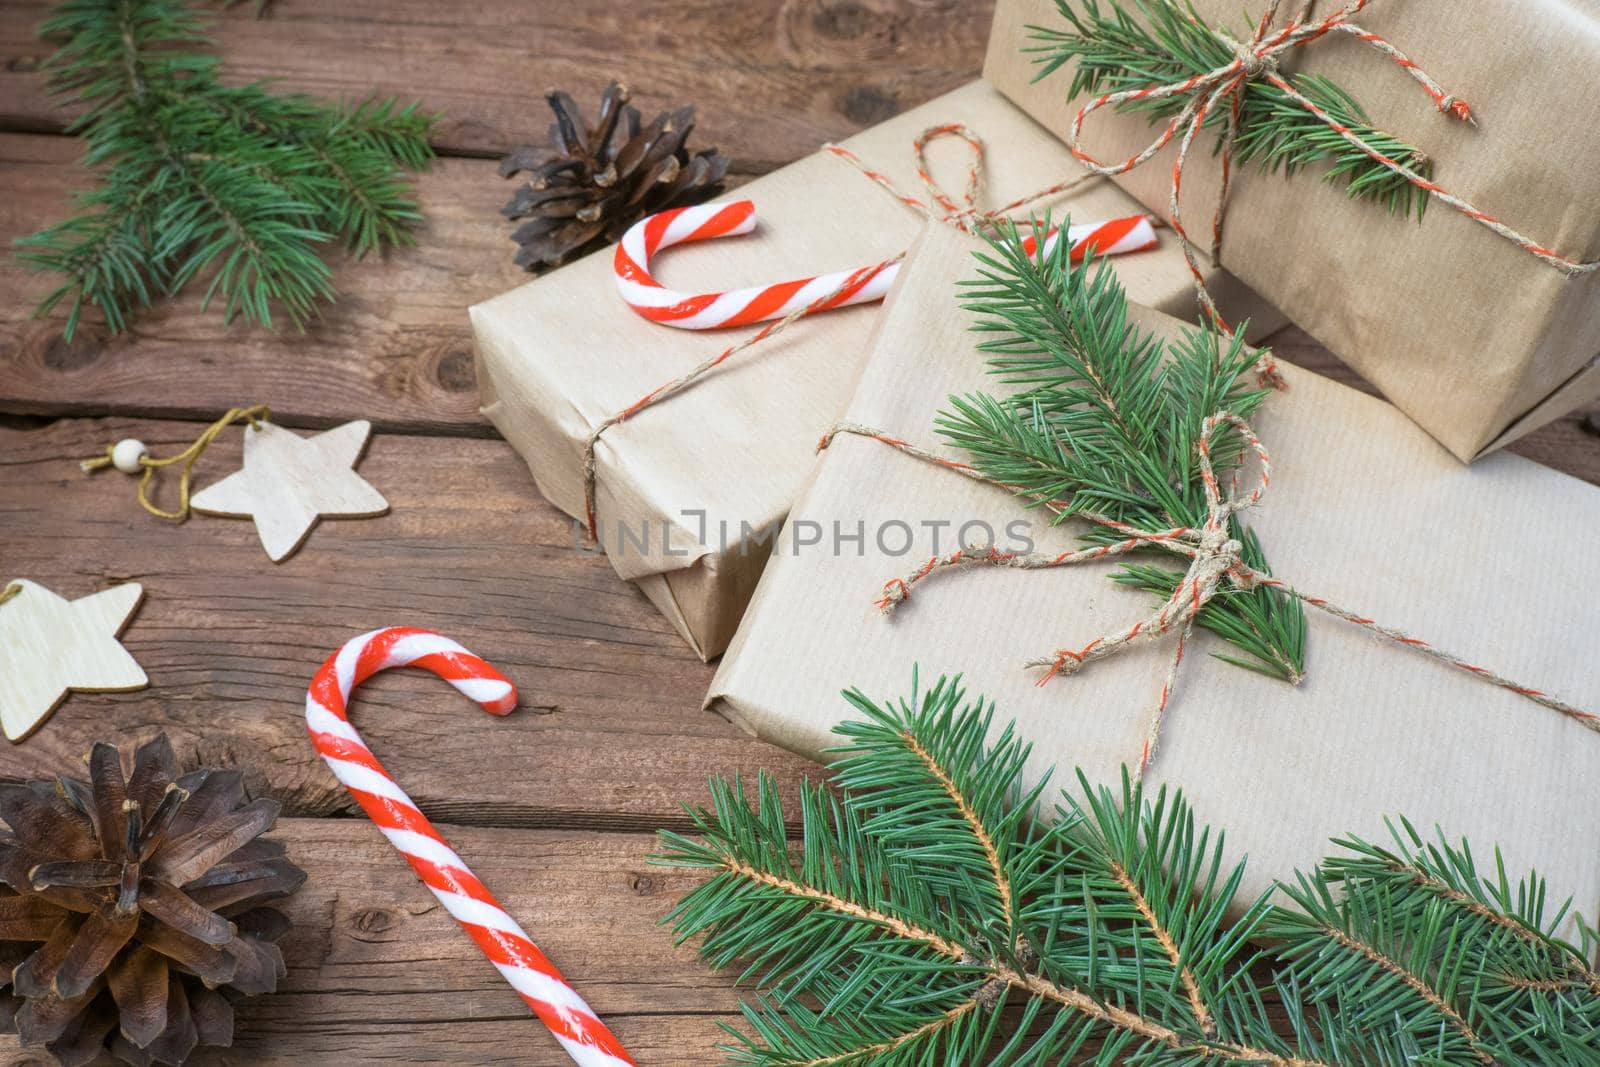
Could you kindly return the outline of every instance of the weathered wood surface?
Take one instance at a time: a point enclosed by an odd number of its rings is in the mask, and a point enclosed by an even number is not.
[[[549,87],[565,88],[591,109],[607,81],[616,76],[632,88],[636,105],[647,114],[693,102],[700,112],[700,137],[723,148],[743,173],[760,173],[970,80],[980,64],[993,0],[641,0],[590,2],[539,0],[441,4],[434,0],[273,0],[259,20],[248,2],[217,13],[213,33],[227,78],[239,81],[273,79],[284,88],[351,100],[373,93],[417,100],[443,116],[436,141],[451,154],[499,155],[516,143],[543,140],[551,120],[542,96]],[[0,127],[57,131],[67,115],[48,98],[35,71],[49,51],[33,31],[49,7],[49,0],[9,0],[0,9]]]
[[[112,339],[90,318],[70,345],[61,339],[61,314],[35,321],[30,310],[52,283],[8,257],[0,261],[0,292],[10,294],[0,305],[0,411],[49,414],[130,415],[206,420],[239,403],[266,403],[289,425],[328,426],[356,416],[372,420],[378,430],[489,436],[494,431],[478,413],[466,306],[526,280],[510,260],[511,246],[497,211],[507,192],[488,160],[442,159],[416,183],[426,217],[417,248],[390,253],[384,260],[340,263],[335,279],[345,294],[308,332],[225,329],[213,312],[201,311],[197,295],[163,304],[140,316],[130,334]],[[69,189],[85,180],[70,140],[52,135],[0,134],[0,241],[7,242],[66,210]],[[1575,414],[1519,442],[1513,450],[1600,484],[1600,443]],[[1371,388],[1302,331],[1290,327],[1272,339],[1281,354],[1295,363],[1361,388]]]
[[[355,417],[369,418],[380,432],[400,429],[489,435],[492,429],[479,417],[466,306],[524,280],[510,258],[514,247],[497,212],[508,193],[489,160],[442,159],[416,183],[427,221],[420,230],[418,247],[339,267],[335,282],[346,295],[306,331],[225,328],[215,310],[202,312],[197,293],[140,314],[129,334],[110,339],[92,314],[70,344],[61,339],[62,314],[33,320],[33,308],[55,283],[6,254],[0,267],[0,410],[52,414],[137,414],[209,420],[235,404],[268,403],[281,420],[326,426]],[[27,233],[67,212],[70,189],[84,185],[86,173],[73,162],[79,150],[72,140],[60,136],[0,134],[0,243]]]
[[[72,345],[60,340],[61,315],[35,322],[30,309],[51,283],[0,256],[0,414],[0,464],[0,578],[24,574],[72,597],[120,580],[143,581],[150,595],[124,636],[152,677],[145,693],[75,695],[23,746],[0,748],[0,776],[66,770],[96,736],[138,741],[164,728],[186,761],[255,765],[253,788],[285,802],[281,832],[312,879],[294,900],[285,992],[244,1007],[235,1049],[201,1057],[202,1063],[565,1063],[521,1005],[368,824],[309,749],[302,724],[304,686],[322,658],[352,633],[407,622],[457,635],[509,673],[523,689],[523,710],[503,720],[486,717],[431,676],[391,671],[363,686],[353,718],[383,760],[451,839],[646,1065],[715,1063],[718,1021],[734,1019],[735,993],[654,925],[691,880],[644,865],[654,827],[683,824],[677,805],[701,799],[706,775],[773,768],[789,793],[810,765],[751,739],[698,708],[711,673],[604,560],[575,551],[570,522],[539,498],[523,465],[477,413],[465,306],[522,281],[498,208],[510,192],[488,157],[545,132],[544,88],[566,86],[588,105],[612,74],[629,81],[646,111],[693,100],[706,138],[734,157],[736,181],[761,173],[976,76],[987,26],[988,0],[783,0],[602,3],[532,0],[441,5],[424,0],[275,0],[259,22],[246,3],[219,13],[215,36],[230,78],[278,78],[285,87],[338,97],[391,92],[445,112],[436,143],[446,157],[416,183],[425,214],[418,247],[372,262],[335,265],[344,298],[304,334],[225,328],[190,297],[140,316],[131,335],[110,340],[91,317]],[[379,431],[359,469],[394,505],[382,519],[322,523],[296,558],[269,564],[247,522],[199,517],[180,527],[145,516],[121,474],[82,475],[74,462],[129,434],[171,453],[230,405],[265,401],[283,424],[310,428],[368,417]],[[9,0],[0,14],[0,242],[60,218],[87,176],[35,69],[48,50],[32,36],[49,0]],[[1600,484],[1600,441],[1570,418],[1521,442],[1516,450]],[[1359,386],[1358,379],[1293,329],[1273,339],[1284,357]],[[230,433],[205,457],[198,485],[235,469],[240,439]],[[44,1064],[48,1059],[0,1041],[0,1065]]]
[[[284,819],[274,833],[309,877],[300,891],[279,904],[295,925],[281,944],[289,971],[276,994],[239,1003],[234,1048],[197,1055],[190,1064],[375,1064],[384,1062],[560,1065],[570,1063],[514,993],[376,829],[362,820]],[[695,883],[694,875],[649,864],[656,839],[651,834],[472,828],[442,825],[440,830],[512,915],[518,919],[642,1064],[701,1065],[718,1061],[719,1022],[734,1020],[738,997],[728,976],[709,973],[658,924],[675,899]],[[0,1064],[49,1064],[49,1057],[17,1049],[15,1036],[0,1037]]]
[[[522,461],[501,441],[376,435],[357,470],[391,501],[391,513],[374,519],[323,521],[298,554],[278,565],[268,561],[249,521],[197,516],[181,525],[154,519],[136,506],[135,481],[112,470],[84,476],[75,462],[126,436],[139,437],[159,456],[181,450],[198,431],[194,424],[115,419],[61,420],[36,430],[0,430],[0,535],[6,574],[30,577],[71,598],[121,579],[144,583],[147,599],[124,634],[124,643],[150,675],[151,688],[134,694],[75,694],[26,745],[0,747],[0,775],[51,772],[71,766],[94,739],[110,733],[167,731],[181,755],[260,766],[259,788],[281,800],[290,815],[321,815],[357,811],[305,741],[304,689],[320,663],[349,636],[384,625],[422,625],[458,638],[509,674],[522,688],[523,710],[502,720],[485,715],[435,678],[416,672],[385,672],[359,690],[353,720],[402,783],[433,818],[479,824],[646,829],[680,821],[679,804],[701,794],[708,774],[770,766],[793,777],[805,765],[699,709],[711,675],[658,613],[600,557],[577,551],[571,522],[538,497]],[[198,487],[238,468],[241,432],[225,433],[202,459]]]

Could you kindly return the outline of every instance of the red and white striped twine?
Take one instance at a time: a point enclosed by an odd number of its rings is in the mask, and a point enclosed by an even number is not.
[[[307,726],[313,745],[335,775],[453,917],[546,1026],[574,1062],[584,1067],[616,1067],[635,1064],[620,1043],[448,844],[373,755],[348,720],[348,702],[353,689],[372,674],[391,667],[416,666],[431,670],[492,714],[505,715],[517,705],[516,687],[486,662],[447,638],[419,628],[389,627],[351,639],[324,663],[311,683],[306,702]]]
[[[1120,556],[1144,548],[1154,548],[1189,558],[1189,567],[1169,598],[1145,618],[1123,630],[1103,635],[1075,648],[1060,648],[1025,665],[1046,668],[1039,685],[1145,641],[1177,632],[1176,650],[1147,725],[1138,764],[1141,775],[1155,753],[1187,640],[1199,616],[1225,582],[1242,591],[1265,585],[1405,648],[1518,695],[1569,718],[1586,729],[1600,733],[1600,715],[1579,708],[1539,688],[1527,685],[1438,647],[1425,640],[1309,594],[1244,562],[1241,543],[1228,537],[1230,516],[1259,505],[1273,478],[1270,455],[1248,422],[1224,410],[1203,420],[1196,446],[1208,515],[1201,526],[1146,531],[1088,510],[1071,510],[1069,501],[1039,500],[1040,505],[1059,515],[1070,515],[1114,530],[1125,538],[1114,543],[1055,554],[1002,552],[992,545],[985,549],[962,548],[931,558],[909,576],[889,578],[875,604],[887,615],[910,598],[913,588],[941,571],[979,566],[1043,570]],[[1259,478],[1251,492],[1223,494],[1214,473],[1211,454],[1213,433],[1226,426],[1239,435],[1258,462]],[[842,421],[820,440],[818,450],[826,449],[840,432],[870,438],[922,461],[941,466],[970,479],[1017,492],[1019,487],[987,477],[972,464],[953,460],[868,426]],[[1296,685],[1301,679],[1292,664],[1283,662],[1285,673]]]
[[[1600,260],[1578,261],[1537,242],[1418,173],[1404,161],[1393,159],[1376,149],[1297,90],[1277,72],[1277,62],[1283,54],[1334,33],[1348,35],[1383,54],[1398,65],[1424,89],[1440,113],[1473,123],[1468,103],[1447,92],[1414,61],[1389,42],[1349,21],[1373,1],[1355,0],[1322,20],[1307,22],[1304,14],[1269,34],[1282,0],[1270,0],[1248,42],[1238,42],[1217,29],[1210,30],[1233,50],[1237,58],[1215,69],[1180,81],[1103,94],[1088,102],[1076,113],[1065,140],[1074,155],[1093,173],[1112,177],[1146,163],[1177,136],[1180,144],[1173,168],[1169,202],[1170,221],[1190,267],[1202,309],[1219,327],[1231,333],[1209,294],[1180,211],[1182,177],[1190,148],[1214,108],[1225,101],[1232,107],[1221,147],[1222,186],[1213,220],[1213,259],[1218,262],[1233,147],[1237,136],[1242,95],[1249,81],[1260,77],[1279,89],[1291,102],[1327,126],[1345,142],[1424,193],[1483,226],[1537,258],[1571,276],[1600,270]],[[1141,100],[1187,97],[1185,105],[1148,146],[1117,164],[1104,164],[1080,147],[1084,121],[1095,111]],[[1270,364],[1262,368],[1271,377]]]
[[[586,438],[583,459],[586,528],[591,541],[600,541],[596,506],[598,441],[609,429],[692,386],[701,377],[742,352],[782,332],[805,317],[848,302],[864,288],[889,288],[883,274],[897,268],[907,253],[901,252],[876,264],[829,276],[838,283],[827,290],[815,278],[784,284],[822,293],[808,301],[779,287],[767,297],[725,301],[719,309],[742,316],[759,311],[771,322],[597,423]],[[854,153],[838,145],[824,146],[831,154],[848,162],[908,206],[933,219],[970,231],[979,223],[993,221],[1029,203],[1068,192],[1101,176],[1084,172],[994,209],[980,212],[975,202],[982,183],[985,153],[981,138],[961,124],[946,124],[925,129],[913,142],[918,174],[930,193],[931,203],[903,192],[885,175],[867,167]],[[961,202],[948,195],[932,177],[926,156],[927,144],[946,135],[963,140],[973,153]],[[625,241],[614,257],[614,271],[625,298],[660,286],[648,274],[648,257],[665,243],[648,238],[648,219],[630,247]],[[692,320],[698,329],[733,324],[702,313],[725,294],[648,296],[635,309],[648,308],[657,320],[682,327]],[[1148,217],[1134,220],[1112,220],[1074,246],[1074,259],[1092,249],[1102,252],[1101,241],[1121,252],[1155,243]],[[717,209],[730,212],[714,223],[707,219],[705,238],[742,231],[735,227],[753,225],[753,215],[744,219],[733,204]],[[695,302],[681,315],[670,310],[685,299]],[[700,227],[684,223],[685,231],[696,234]],[[663,232],[673,224],[671,219],[660,225]]]
[[[650,274],[650,261],[657,252],[676,245],[750,233],[756,225],[754,202],[743,200],[729,203],[713,203],[668,210],[639,221],[625,233],[614,254],[614,276],[620,295],[632,310],[651,321],[681,329],[705,330],[748,325],[781,318],[808,308],[815,311],[879,301],[887,294],[900,270],[901,260],[894,259],[863,267],[766,285],[695,294],[666,288]],[[1157,239],[1148,216],[1137,216],[1069,226],[1073,262],[1080,262],[1092,247],[1097,255],[1114,255],[1151,248]],[[1046,237],[1047,253],[1059,235],[1054,229]],[[1024,239],[1032,253],[1033,236]]]

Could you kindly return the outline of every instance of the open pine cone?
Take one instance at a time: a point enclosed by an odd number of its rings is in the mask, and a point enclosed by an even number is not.
[[[272,993],[286,969],[276,942],[290,926],[280,911],[258,905],[297,889],[306,875],[285,857],[282,844],[258,838],[274,824],[280,805],[266,798],[247,802],[240,772],[204,769],[178,776],[171,746],[162,735],[137,749],[127,775],[117,747],[97,742],[88,758],[89,779],[0,783],[0,817],[9,828],[0,839],[0,903],[0,983],[10,982],[10,994],[0,994],[0,1027],[18,1032],[24,1045],[45,1046],[67,1067],[88,1062],[104,1049],[131,1065],[179,1064],[199,1045],[230,1045],[233,1032],[232,994]]]
[[[514,261],[530,270],[556,265],[592,247],[618,240],[633,222],[664,209],[699,202],[719,192],[730,161],[714,148],[699,150],[691,156],[684,146],[696,122],[693,106],[663,113],[642,129],[639,110],[628,104],[629,90],[613,81],[604,92],[596,125],[586,128],[572,96],[559,90],[545,95],[556,118],[549,134],[553,155],[529,144],[516,148],[501,161],[500,172],[504,178],[528,171],[530,178],[501,211],[511,220],[527,219],[512,235],[520,247]]]

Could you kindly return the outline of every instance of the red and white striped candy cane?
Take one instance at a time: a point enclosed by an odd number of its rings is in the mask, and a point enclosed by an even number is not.
[[[518,700],[514,685],[483,660],[451,640],[426,630],[391,626],[352,639],[327,660],[311,682],[306,705],[307,726],[314,747],[376,825],[410,864],[426,885],[541,1020],[573,1060],[583,1067],[615,1067],[635,1064],[618,1041],[465,864],[376,759],[347,720],[351,690],[373,674],[389,667],[418,666],[432,671],[493,714],[506,715]]]
[[[626,232],[614,253],[614,276],[621,296],[634,311],[652,321],[682,329],[701,330],[746,325],[784,317],[840,289],[820,310],[882,300],[901,268],[898,260],[796,280],[723,292],[687,293],[666,288],[649,273],[650,258],[657,252],[674,245],[748,233],[756,224],[753,201],[746,200],[729,203],[713,203],[668,210],[639,221]],[[1072,261],[1079,262],[1092,246],[1098,255],[1113,255],[1148,249],[1157,243],[1149,217],[1141,215],[1068,227]],[[1052,230],[1047,236],[1047,252],[1059,234]],[[1027,239],[1028,251],[1033,251],[1031,236]]]

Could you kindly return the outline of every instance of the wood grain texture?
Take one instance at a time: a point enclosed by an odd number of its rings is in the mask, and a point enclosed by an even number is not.
[[[419,231],[419,245],[370,262],[336,261],[335,280],[345,294],[307,333],[226,327],[193,297],[165,303],[140,316],[130,334],[112,339],[90,320],[70,345],[61,339],[62,315],[33,320],[30,310],[51,284],[46,277],[30,273],[11,257],[0,258],[0,291],[12,294],[0,303],[0,413],[165,416],[208,422],[235,404],[267,403],[285,425],[326,427],[356,416],[370,419],[379,431],[490,436],[495,431],[478,413],[466,306],[527,280],[510,259],[513,247],[496,211],[507,193],[488,160],[444,159],[417,182],[427,220]],[[0,187],[12,194],[0,200],[0,241],[9,241],[66,210],[69,189],[85,180],[66,137],[0,134]],[[1581,412],[1519,441],[1512,450],[1600,485],[1600,438],[1581,429]],[[1291,362],[1370,392],[1372,388],[1303,332],[1290,327],[1270,341]]]
[[[631,85],[635,104],[647,114],[693,102],[700,112],[699,142],[719,145],[742,173],[761,173],[959,85],[975,76],[987,36],[993,0],[638,0],[573,3],[568,0],[484,0],[471,4],[441,4],[428,0],[273,0],[263,18],[253,18],[253,3],[218,12],[212,35],[229,81],[275,79],[280,87],[346,100],[374,93],[418,100],[444,115],[435,139],[440,149],[453,154],[500,155],[516,143],[544,140],[551,118],[542,96],[549,87],[566,88],[589,109],[613,76]],[[0,127],[56,131],[68,115],[47,97],[37,67],[51,50],[33,34],[49,0],[9,0],[0,10]]]
[[[788,798],[813,766],[748,737],[698,707],[711,672],[605,560],[576,551],[571,523],[540,499],[522,463],[478,415],[466,306],[523,282],[499,208],[511,193],[489,157],[546,133],[545,88],[567,87],[589,109],[610,76],[628,81],[642,110],[697,103],[701,141],[734,157],[735,185],[977,76],[991,0],[605,0],[486,0],[463,6],[416,0],[274,0],[260,21],[245,3],[219,13],[215,35],[228,75],[341,98],[391,92],[443,112],[436,145],[448,156],[416,182],[425,217],[417,246],[368,262],[334,262],[342,299],[304,333],[225,327],[191,297],[140,315],[131,334],[111,340],[91,315],[73,344],[61,341],[62,316],[28,317],[50,282],[0,255],[0,413],[0,461],[0,580],[24,574],[71,598],[127,579],[143,582],[149,596],[123,637],[153,683],[139,694],[75,694],[23,746],[0,746],[0,775],[36,776],[71,768],[96,737],[137,742],[166,729],[184,762],[255,766],[251,787],[285,801],[280,834],[312,877],[293,900],[285,992],[243,1006],[235,1048],[198,1057],[197,1064],[565,1064],[536,1021],[364,819],[312,750],[303,726],[304,685],[344,638],[386,624],[436,628],[486,656],[522,687],[523,708],[496,720],[421,672],[386,672],[361,687],[352,719],[390,770],[482,876],[644,1064],[710,1064],[737,1002],[727,977],[711,974],[655,924],[694,878],[646,866],[653,828],[684,825],[678,804],[703,800],[706,775],[774,769]],[[387,517],[321,526],[307,549],[278,567],[265,560],[250,524],[198,517],[182,527],[150,518],[135,505],[133,483],[113,471],[86,478],[74,462],[131,435],[170,455],[229,406],[267,402],[282,426],[319,428],[369,418],[378,431],[359,470],[392,503]],[[32,33],[51,0],[7,0],[0,20],[0,242],[60,218],[89,178],[36,69],[49,50]],[[1600,484],[1600,439],[1569,418],[1520,442],[1515,450]],[[1314,341],[1292,328],[1273,340],[1286,359],[1366,389]],[[201,462],[199,487],[238,467],[239,435],[226,435]],[[0,1037],[0,1065],[46,1067],[49,1058]]]
[[[364,819],[282,819],[273,833],[308,876],[302,889],[278,904],[294,924],[280,944],[289,971],[276,994],[239,1002],[234,1047],[202,1053],[188,1062],[195,1067],[224,1064],[502,1063],[559,1067],[570,1064],[542,1026],[377,830]],[[720,1021],[732,1021],[738,999],[729,977],[707,971],[689,947],[676,948],[660,921],[677,898],[700,880],[696,873],[658,868],[647,862],[656,838],[646,833],[581,833],[440,826],[443,834],[643,1065],[682,1065],[715,1063]],[[51,1063],[48,1056],[18,1049],[15,1036],[0,1036],[0,1064]]]
[[[771,767],[792,781],[809,765],[744,734],[698,706],[711,674],[635,588],[617,578],[606,559],[578,551],[571,522],[540,500],[524,466],[504,442],[376,434],[359,470],[393,505],[389,516],[319,526],[311,547],[280,565],[267,561],[249,523],[198,516],[181,525],[151,518],[134,501],[134,481],[114,471],[84,476],[74,462],[125,436],[139,437],[159,456],[181,449],[195,434],[191,424],[110,419],[58,421],[36,430],[0,429],[0,535],[6,572],[26,575],[71,598],[121,579],[143,582],[148,598],[122,639],[150,675],[151,689],[131,695],[76,694],[25,745],[0,747],[0,775],[38,775],[68,769],[97,737],[167,731],[181,757],[257,766],[257,787],[280,799],[290,815],[324,815],[358,810],[312,751],[303,722],[305,686],[325,658],[350,636],[385,625],[422,625],[464,643],[513,678],[523,693],[523,707],[504,720],[488,716],[423,672],[386,672],[362,688],[352,718],[375,751],[433,819],[480,824],[648,829],[681,821],[679,803],[702,795],[708,774]],[[237,467],[241,438],[225,434],[201,460],[198,486]]]
[[[489,161],[445,159],[416,183],[427,220],[418,232],[419,245],[364,262],[336,261],[335,282],[345,295],[305,332],[225,327],[218,313],[200,310],[198,294],[163,303],[138,317],[131,332],[112,339],[91,313],[70,345],[61,338],[63,314],[33,320],[31,311],[53,283],[6,254],[0,262],[0,410],[54,415],[120,413],[211,420],[236,404],[267,403],[280,418],[323,427],[355,417],[369,418],[379,431],[402,429],[489,435],[492,428],[479,416],[466,307],[526,279],[510,260],[514,248],[497,210],[508,192]],[[73,162],[79,149],[67,137],[0,134],[0,241],[7,242],[67,213],[70,190],[86,184],[86,173]]]

